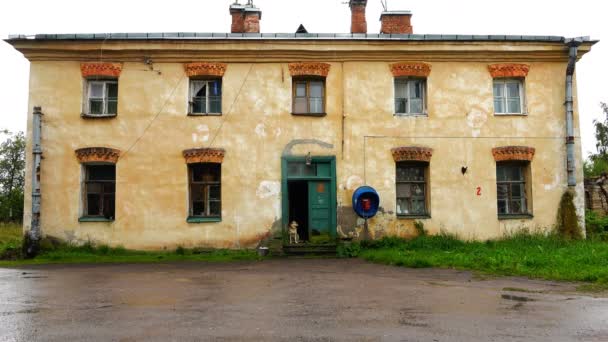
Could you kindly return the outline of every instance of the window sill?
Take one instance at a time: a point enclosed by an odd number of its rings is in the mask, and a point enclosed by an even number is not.
[[[526,113],[494,113],[494,116],[501,117],[509,117],[513,116],[522,117],[526,117],[529,115]]]
[[[323,117],[327,115],[328,114],[324,112],[322,113],[292,113],[294,112],[290,113],[294,116],[304,116],[319,117]]]
[[[396,117],[428,117],[428,114],[410,114],[398,113],[394,113],[393,116]]]
[[[114,219],[110,219],[103,217],[87,216],[83,216],[85,217],[81,217],[77,220],[80,222],[114,222]]]
[[[212,116],[222,116],[222,113],[188,113],[187,116],[197,117]]]
[[[217,222],[221,222],[221,217],[194,217],[192,216],[187,218],[187,223],[202,223]]]
[[[507,215],[501,214],[503,215],[498,215],[498,219],[501,220],[514,220],[523,219],[521,220],[529,219],[533,219],[534,216],[531,214],[523,214],[511,215]]]
[[[81,113],[81,117],[84,119],[107,119],[117,117],[117,114],[91,114]]]
[[[418,215],[403,215],[397,214],[397,218],[400,219],[429,219],[432,217],[428,214]]]

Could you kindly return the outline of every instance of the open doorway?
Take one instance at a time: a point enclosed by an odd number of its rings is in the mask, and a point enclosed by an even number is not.
[[[298,233],[300,241],[309,241],[309,232],[308,225],[309,219],[308,214],[308,181],[288,181],[289,207],[289,222],[296,221],[298,224]]]

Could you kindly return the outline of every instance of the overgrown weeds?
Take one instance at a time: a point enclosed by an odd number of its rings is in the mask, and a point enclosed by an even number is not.
[[[506,276],[523,276],[534,278],[568,281],[580,281],[594,283],[596,288],[608,288],[608,243],[592,240],[575,240],[561,238],[554,234],[532,233],[524,231],[501,239],[485,241],[463,241],[452,235],[444,234],[433,236],[420,236],[410,240],[391,237],[373,241],[364,241],[360,243],[360,249],[357,256],[369,261],[378,263],[417,268],[432,267],[463,269],[478,271],[486,274]],[[357,250],[352,244],[350,250]]]

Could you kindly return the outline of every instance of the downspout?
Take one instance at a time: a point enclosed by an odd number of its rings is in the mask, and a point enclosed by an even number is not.
[[[32,150],[33,158],[31,172],[32,180],[31,184],[32,192],[32,200],[31,227],[24,241],[24,250],[26,257],[34,257],[38,254],[41,236],[40,217],[41,198],[40,183],[40,165],[42,156],[41,139],[41,122],[42,116],[41,107],[36,106],[33,110],[33,146]]]
[[[586,38],[578,37],[578,38],[565,39],[565,43],[569,48],[569,57],[566,75],[566,97],[565,101],[566,111],[566,141],[567,163],[567,178],[568,186],[571,187],[576,186],[576,176],[575,172],[576,168],[574,146],[575,142],[574,133],[573,110],[574,112],[573,99],[573,80],[577,57],[578,52],[578,48],[585,39]]]

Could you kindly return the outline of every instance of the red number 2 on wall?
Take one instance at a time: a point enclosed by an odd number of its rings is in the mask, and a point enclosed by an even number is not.
[[[476,190],[476,192],[477,196],[481,196],[481,189],[482,191],[481,187],[477,187]]]

